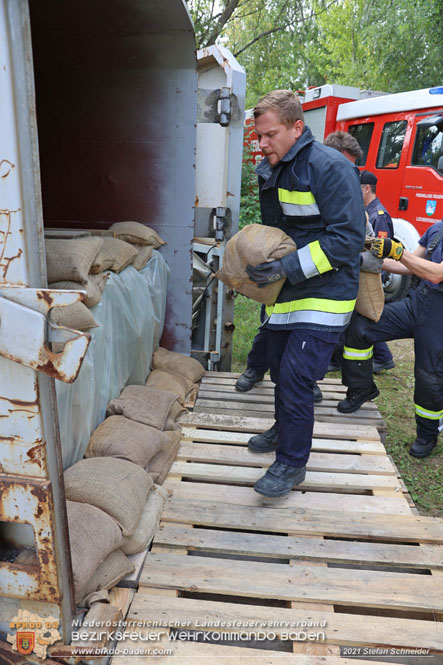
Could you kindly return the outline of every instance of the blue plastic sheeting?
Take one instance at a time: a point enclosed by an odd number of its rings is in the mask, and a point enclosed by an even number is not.
[[[91,434],[104,419],[107,405],[111,399],[118,396],[124,387],[129,384],[144,385],[150,370],[153,351],[158,347],[164,323],[169,268],[161,255],[155,249],[149,263],[139,272],[130,265],[119,274],[110,273],[101,301],[90,310],[100,327],[91,329],[91,343],[76,381],[71,385],[56,380],[56,389],[61,443],[64,470],[83,457]]]

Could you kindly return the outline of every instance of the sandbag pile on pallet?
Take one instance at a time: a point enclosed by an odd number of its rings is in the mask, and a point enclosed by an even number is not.
[[[100,301],[108,276],[107,271],[120,272],[129,265],[141,271],[152,256],[152,251],[165,243],[155,231],[138,222],[122,222],[111,225],[110,230],[114,236],[93,236],[76,239],[46,239],[46,252],[48,285],[50,289],[83,290],[87,292],[84,300],[65,307],[54,307],[50,314],[52,322],[77,330],[87,330],[98,325],[89,309]]]
[[[91,436],[84,458],[65,471],[65,490],[68,508],[68,527],[71,544],[76,602],[81,606],[106,598],[107,591],[134,570],[126,556],[146,549],[152,538],[161,513],[165,496],[164,491],[154,483],[162,483],[175,457],[181,438],[177,419],[185,411],[184,402],[204,373],[204,368],[194,359],[160,348],[153,354],[153,369],[144,386],[134,385],[126,386],[118,397],[109,402],[107,416]]]

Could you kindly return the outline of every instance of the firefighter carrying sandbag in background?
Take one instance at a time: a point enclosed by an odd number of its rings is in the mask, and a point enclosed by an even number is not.
[[[440,419],[443,414],[443,220],[432,225],[419,240],[419,245],[413,254],[406,250],[402,244],[386,238],[381,238],[374,241],[372,252],[380,258],[385,258],[383,269],[398,274],[413,274],[421,278],[419,284],[403,300],[385,305],[382,316],[376,324],[355,312],[346,332],[342,371],[343,383],[348,387],[346,399],[338,403],[337,409],[342,413],[353,413],[366,401],[374,398],[380,393],[372,378],[372,346],[374,342],[410,338],[414,338],[415,358],[415,386],[414,395],[417,435],[409,450],[410,454],[419,458],[428,456],[437,444]]]

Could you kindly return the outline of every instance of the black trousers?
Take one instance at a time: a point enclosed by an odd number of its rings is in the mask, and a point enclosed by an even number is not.
[[[352,388],[364,388],[372,385],[372,346],[374,342],[410,338],[414,338],[415,362],[414,368],[415,382],[414,396],[417,430],[417,434],[426,436],[438,434],[439,421],[443,414],[443,292],[426,284],[422,283],[403,300],[385,305],[381,319],[376,323],[354,312],[351,323],[346,332],[342,371],[342,379],[344,384]]]

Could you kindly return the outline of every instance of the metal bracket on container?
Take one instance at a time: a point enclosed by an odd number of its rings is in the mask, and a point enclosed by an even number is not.
[[[59,291],[48,289],[36,289],[10,285],[0,286],[0,355],[20,364],[44,373],[52,377],[68,383],[73,382],[78,375],[90,341],[90,335],[51,323],[47,317],[49,310],[55,306],[66,306],[81,300],[82,291]],[[61,342],[65,345],[60,353],[54,353],[47,345],[52,342]]]
[[[230,88],[226,87],[215,89],[213,90],[198,88],[197,113],[197,123],[217,123],[224,127],[229,126],[232,117],[233,101],[233,96]]]
[[[226,207],[217,207],[216,212],[214,216],[214,220],[215,240],[220,241],[224,239],[224,230],[226,211]]]

